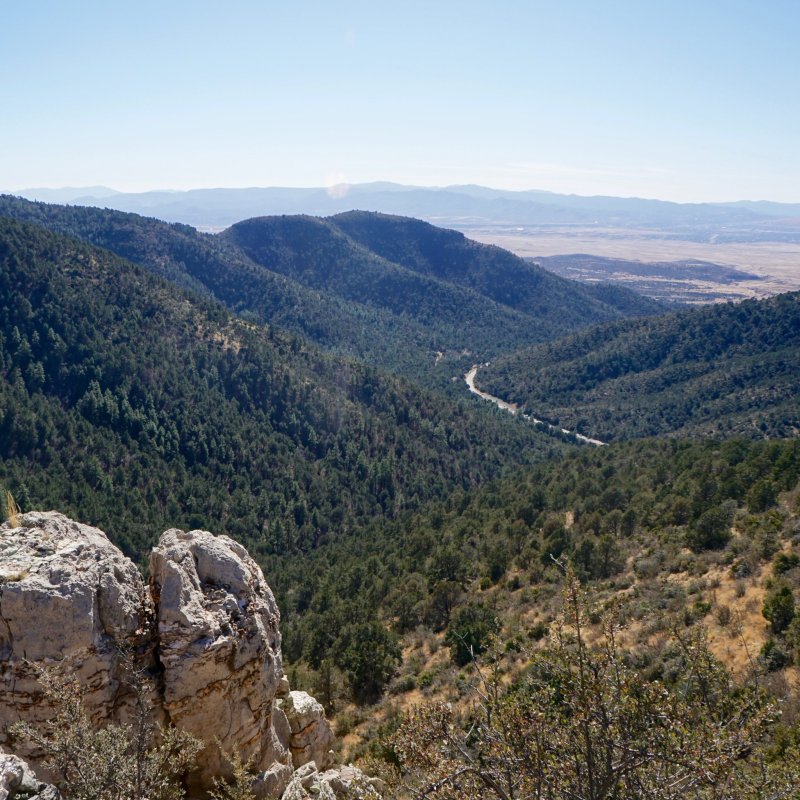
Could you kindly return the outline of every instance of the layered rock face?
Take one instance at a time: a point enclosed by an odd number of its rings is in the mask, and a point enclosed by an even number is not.
[[[10,530],[7,524],[0,529],[0,744],[5,742],[5,727],[20,718],[32,722],[49,717],[53,711],[41,703],[34,667],[68,660],[72,671],[86,691],[85,700],[88,710],[97,721],[118,716],[122,704],[119,663],[121,649],[133,649],[145,632],[152,609],[146,587],[136,567],[98,530],[72,521],[59,514],[32,512],[21,517],[22,526]]]
[[[203,739],[211,729],[217,731],[224,750],[239,751],[245,760],[253,758],[257,769],[266,769],[275,762],[289,763],[287,742],[281,742],[273,726],[273,702],[282,674],[278,607],[261,571],[243,547],[230,538],[201,531],[166,531],[149,558],[153,593],[157,601],[157,637],[164,682],[163,706],[172,724]],[[198,760],[203,764],[199,778],[204,784],[224,770],[224,760],[212,741]]]
[[[327,722],[322,705],[313,697],[302,691],[291,691],[278,702],[279,707],[286,715],[290,728],[290,747],[293,765],[296,770],[312,761],[318,769],[326,769],[334,763],[330,749],[334,743],[334,736]]]
[[[21,719],[35,724],[53,715],[53,710],[42,704],[35,675],[36,666],[68,660],[86,690],[86,705],[95,720],[126,720],[129,708],[121,651],[134,652],[138,665],[158,675],[152,703],[156,721],[170,723],[197,736],[206,745],[189,785],[208,789],[214,776],[226,775],[225,753],[237,752],[261,771],[253,789],[258,798],[279,798],[293,778],[293,768],[313,762],[322,770],[330,766],[333,737],[320,705],[305,693],[289,692],[282,670],[278,607],[260,569],[243,547],[230,538],[200,531],[169,530],[163,534],[150,559],[151,584],[147,587],[135,566],[98,530],[72,521],[59,514],[33,512],[20,516],[18,527],[0,526],[0,744],[9,724]],[[20,752],[36,767],[38,753]]]

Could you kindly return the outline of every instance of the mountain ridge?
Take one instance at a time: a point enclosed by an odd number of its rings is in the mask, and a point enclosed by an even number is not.
[[[235,313],[298,333],[336,354],[358,358],[446,391],[453,373],[446,363],[436,366],[436,353],[447,353],[457,361],[455,372],[469,365],[465,350],[485,358],[618,316],[661,311],[657,304],[640,296],[608,288],[591,288],[553,276],[500,249],[467,241],[460,233],[420,224],[427,235],[445,239],[460,259],[471,259],[475,269],[500,281],[504,274],[537,276],[532,289],[535,306],[524,311],[501,303],[510,299],[476,294],[476,285],[454,283],[436,269],[396,265],[350,237],[333,219],[285,215],[244,220],[216,237],[186,226],[111,210],[41,204],[0,195],[0,215],[26,220],[108,249],[184,287],[219,300]],[[387,218],[363,215],[371,225],[386,223]],[[506,276],[512,294],[516,283]]]
[[[200,298],[106,251],[27,223],[0,218],[0,288],[5,301],[0,310],[0,477],[25,508],[54,506],[109,528],[128,553],[143,553],[148,532],[173,523],[195,528],[217,518],[222,529],[254,547],[255,554],[309,549],[330,535],[343,535],[377,515],[392,515],[452,488],[469,486],[503,470],[558,450],[563,445],[524,426],[511,426],[468,400],[456,403],[364,365],[327,356],[296,337],[235,318],[217,302]]]
[[[72,195],[63,193],[69,190],[17,190],[17,194],[33,199],[51,199],[56,196],[65,201],[154,215],[167,220],[220,229],[244,218],[282,213],[302,213],[325,217],[355,208],[424,218],[430,221],[451,224],[495,223],[533,225],[574,223],[600,225],[675,227],[704,230],[732,224],[758,227],[759,223],[800,217],[800,204],[763,201],[703,202],[688,203],[633,197],[622,198],[605,195],[584,196],[536,190],[500,190],[470,185],[438,187],[424,187],[383,182],[341,184],[337,186],[300,188],[286,187],[217,188],[129,193],[121,192],[93,197],[76,189]]]
[[[535,346],[498,359],[478,374],[477,385],[496,395],[526,407],[544,419],[606,440],[654,435],[743,435],[761,439],[765,435],[794,437],[800,434],[800,421],[796,401],[800,388],[800,291],[768,298],[702,307],[655,317],[613,322],[548,344]]]

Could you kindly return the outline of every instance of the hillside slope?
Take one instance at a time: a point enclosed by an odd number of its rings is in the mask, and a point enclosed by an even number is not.
[[[246,542],[256,554],[309,550],[328,537],[344,535],[375,517],[389,517],[459,487],[470,487],[514,464],[530,462],[563,446],[523,425],[511,425],[467,401],[456,405],[364,366],[323,356],[296,338],[237,320],[218,303],[202,300],[105,251],[31,225],[0,218],[0,483],[13,491],[23,508],[54,507],[105,527],[128,552],[141,553],[164,526],[214,527]]]
[[[256,264],[237,248],[210,234],[203,234],[188,226],[106,209],[36,203],[0,195],[0,215],[37,224],[59,233],[75,237],[104,248],[179,285],[218,300],[234,312],[257,322],[265,322],[300,335],[336,354],[355,357],[412,376],[432,360],[437,347],[430,333],[412,322],[376,308],[364,307],[319,290],[307,288],[297,281]]]
[[[523,312],[556,330],[574,329],[620,316],[654,314],[665,310],[659,304],[632,292],[604,286],[581,285],[558,277],[501,248],[472,241],[459,232],[437,227],[417,219],[354,211],[330,218],[331,222],[361,244],[383,257],[415,271],[473,289],[489,299]]]
[[[307,217],[273,217],[244,221],[218,237],[200,233],[189,227],[110,210],[42,204],[5,196],[0,198],[0,215],[32,222],[108,249],[172,281],[219,300],[235,313],[297,333],[336,354],[351,356],[442,389],[476,357],[482,360],[566,333],[596,321],[658,310],[652,303],[631,293],[596,286],[590,291],[576,283],[557,279],[501,250],[469,242],[460,234],[409,220],[382,218],[379,222],[399,225],[395,234],[409,237],[408,249],[419,247],[418,226],[427,239],[454,242],[451,250],[469,281],[420,259],[399,265],[351,238],[338,222]],[[514,286],[526,287],[526,309],[515,293]],[[486,291],[494,283],[503,291]]]
[[[358,548],[351,542],[332,542],[302,564],[287,563],[279,572],[285,587],[284,648],[291,661],[301,657],[311,666],[308,686],[325,687],[324,645],[349,621],[380,618],[402,636],[403,661],[379,709],[356,715],[344,707],[342,727],[355,720],[366,719],[350,739],[351,757],[392,727],[400,714],[430,700],[449,703],[474,721],[476,675],[470,658],[464,658],[462,642],[483,654],[484,681],[499,658],[499,674],[507,685],[521,687],[557,629],[564,573],[554,561],[570,562],[588,593],[587,637],[595,645],[610,621],[627,666],[652,680],[674,681],[676,663],[675,633],[686,641],[705,636],[713,652],[740,681],[754,678],[775,693],[786,711],[781,723],[797,732],[797,681],[800,658],[800,613],[788,608],[780,626],[772,626],[764,614],[770,600],[800,590],[800,441],[713,441],[638,440],[585,449],[432,505],[376,529]],[[347,700],[333,686],[333,703],[341,709]]]
[[[411,320],[431,333],[432,340],[440,342],[442,349],[490,347],[492,341],[506,343],[521,338],[534,338],[527,330],[534,321],[505,304],[488,299],[469,287],[459,285],[437,275],[426,274],[391,261],[356,243],[328,220],[302,216],[253,218],[239,222],[220,235],[220,239],[241,249],[253,262],[313,289],[323,291],[359,305],[384,310],[397,317]]]
[[[800,428],[800,293],[790,293],[763,300],[712,306],[653,318],[619,321],[497,360],[478,374],[477,385],[494,394],[526,406],[531,414],[606,440],[651,435],[694,435],[797,436]]]

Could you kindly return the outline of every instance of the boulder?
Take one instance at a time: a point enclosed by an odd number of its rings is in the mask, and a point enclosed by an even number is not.
[[[0,750],[0,800],[23,800],[59,800],[60,795],[54,787],[39,780],[27,763],[15,755],[8,754]]]
[[[282,800],[330,800],[347,800],[347,798],[359,797],[365,800],[380,800],[383,785],[380,780],[369,777],[352,765],[338,767],[320,772],[313,761],[296,770],[282,797]]]
[[[91,715],[98,722],[119,716],[128,699],[120,662],[120,650],[138,647],[142,638],[147,638],[148,619],[153,611],[144,582],[135,565],[118,550],[100,530],[73,521],[58,513],[31,512],[20,516],[17,528],[5,523],[0,529],[0,743],[7,742],[6,726],[20,719],[34,723],[52,716],[53,710],[42,702],[35,667],[67,660],[72,671],[86,691],[85,704]],[[21,750],[19,755],[35,758],[36,752]]]
[[[203,739],[207,746],[198,761],[202,766],[196,778],[203,787],[209,785],[213,776],[226,773],[225,752],[238,752],[245,761],[252,758],[256,770],[267,770],[274,762],[289,763],[287,744],[273,726],[273,701],[282,676],[278,607],[259,567],[240,544],[225,536],[215,536],[207,531],[165,531],[150,557],[151,584],[157,611],[158,656],[163,668],[163,706],[170,723]]]
[[[291,732],[289,742],[293,765],[297,769],[313,761],[318,768],[326,769],[333,764],[333,754],[331,750],[335,740],[334,735],[326,718],[323,706],[310,695],[302,691],[290,691],[287,696],[278,701],[279,708],[286,714]]]
[[[293,777],[293,770],[290,765],[283,763],[275,763],[267,770],[258,774],[253,783],[251,789],[256,800],[275,800],[282,797],[283,793]]]

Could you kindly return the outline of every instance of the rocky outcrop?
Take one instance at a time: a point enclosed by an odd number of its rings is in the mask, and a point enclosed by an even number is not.
[[[72,521],[59,514],[34,512],[22,515],[16,528],[7,523],[0,528],[0,742],[9,723],[22,719],[35,724],[53,715],[53,710],[42,704],[35,667],[68,659],[86,691],[87,708],[97,721],[125,721],[130,710],[127,683],[120,652],[132,653],[138,667],[149,668],[158,678],[151,703],[156,721],[170,723],[199,737],[205,746],[189,784],[197,788],[210,787],[213,776],[225,776],[230,764],[224,754],[237,752],[260,773],[252,789],[258,798],[279,798],[293,779],[293,769],[314,760],[323,770],[330,766],[333,737],[321,706],[303,692],[290,692],[282,671],[278,607],[260,569],[243,547],[230,538],[201,531],[168,530],[150,556],[150,585],[146,586],[137,569],[99,530]],[[21,752],[35,767],[40,753]]]
[[[256,768],[263,771],[276,762],[289,763],[289,752],[272,725],[273,702],[282,674],[278,607],[261,571],[242,546],[226,536],[215,536],[207,532],[170,530],[164,533],[150,557],[151,580],[157,607],[157,635],[159,660],[163,667],[163,706],[171,723],[203,739],[213,729],[224,751],[238,751],[244,760],[252,759]],[[204,766],[197,777],[204,785],[224,770],[225,758],[212,740],[198,761]]]
[[[279,708],[286,714],[290,728],[290,744],[293,766],[297,769],[308,763],[313,761],[319,769],[326,769],[333,765],[333,754],[331,750],[334,743],[334,736],[326,719],[323,707],[316,699],[302,691],[290,691],[286,697],[278,701]]]
[[[383,784],[379,779],[370,778],[353,766],[341,766],[335,769],[329,769],[322,772],[318,771],[316,764],[312,761],[297,770],[283,795],[282,800],[330,800],[345,800],[353,797],[380,800]]]
[[[60,800],[60,794],[54,787],[39,780],[27,763],[15,755],[11,755],[0,750],[0,800]]]
[[[152,610],[143,580],[135,566],[99,530],[72,521],[59,514],[34,512],[23,515],[19,528],[0,527],[0,743],[5,741],[5,726],[21,718],[33,723],[52,715],[52,710],[42,703],[33,665],[69,661],[71,670],[84,688],[86,706],[97,721],[117,716],[124,701],[119,666],[121,649],[135,649],[147,629],[147,620]]]

